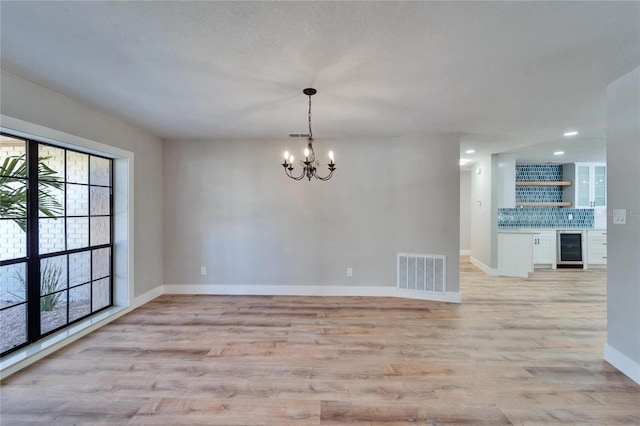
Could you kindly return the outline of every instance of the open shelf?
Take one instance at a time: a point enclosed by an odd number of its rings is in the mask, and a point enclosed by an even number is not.
[[[572,206],[572,202],[517,202],[515,207],[526,206],[543,206],[564,207],[570,207]]]
[[[526,182],[516,182],[516,186],[571,186],[573,182],[569,181],[530,181]]]

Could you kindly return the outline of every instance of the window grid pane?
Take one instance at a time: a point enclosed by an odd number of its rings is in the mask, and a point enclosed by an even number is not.
[[[6,309],[0,310],[0,330],[3,337],[0,341],[0,352],[3,353],[27,342],[27,310],[26,303],[23,303]]]
[[[43,144],[38,144],[38,177],[40,181],[65,181],[65,149]]]
[[[27,188],[27,180],[25,179],[13,177],[2,177],[0,181],[0,193],[2,196],[3,202],[0,206],[0,218],[26,218],[27,216],[26,200]]]
[[[89,155],[73,151],[67,150],[67,169],[66,173],[67,177],[67,182],[86,184],[88,183],[89,165]]]
[[[27,254],[27,244],[26,219],[0,219],[0,261],[24,258]]]
[[[24,140],[4,135],[0,135],[0,176],[9,176],[13,177],[26,178],[27,174],[26,161],[26,143]]]

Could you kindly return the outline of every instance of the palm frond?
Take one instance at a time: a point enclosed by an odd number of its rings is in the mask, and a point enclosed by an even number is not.
[[[27,172],[26,155],[5,157],[0,168],[0,218],[11,218],[26,233],[26,213],[27,193],[26,184]],[[38,175],[40,179],[40,187],[38,193],[38,210],[45,216],[52,217],[60,216],[63,212],[63,206],[49,189],[61,190],[63,186],[62,177],[45,162],[52,157],[38,157]]]

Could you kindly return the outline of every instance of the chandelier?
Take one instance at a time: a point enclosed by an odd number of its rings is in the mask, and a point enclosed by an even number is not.
[[[307,138],[307,146],[304,151],[304,160],[300,160],[299,163],[302,167],[302,172],[297,176],[294,175],[294,156],[290,155],[288,151],[284,151],[284,160],[283,165],[286,175],[295,180],[300,180],[306,177],[309,181],[313,178],[323,181],[327,181],[332,177],[335,167],[333,151],[328,151],[329,161],[328,165],[329,175],[322,177],[317,174],[317,166],[320,166],[320,162],[316,160],[315,153],[313,146],[313,138],[311,124],[311,96],[317,93],[316,89],[312,88],[306,88],[302,92],[309,97],[308,123],[309,127],[309,132]]]

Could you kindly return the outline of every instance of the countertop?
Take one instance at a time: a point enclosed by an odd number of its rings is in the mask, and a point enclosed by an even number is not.
[[[598,228],[513,228],[511,229],[505,228],[501,229],[498,229],[498,233],[527,233],[544,232],[569,231],[575,231],[579,232],[590,231],[606,231],[606,229]]]

